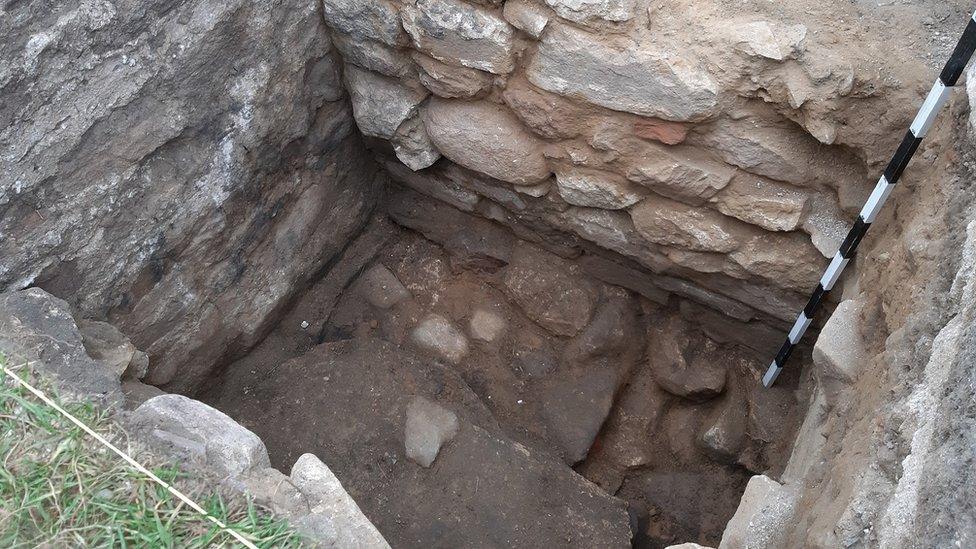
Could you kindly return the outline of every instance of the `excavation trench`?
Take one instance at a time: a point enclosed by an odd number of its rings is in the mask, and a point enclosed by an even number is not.
[[[971,202],[972,132],[961,91],[952,97],[829,298],[826,326],[816,322],[773,389],[762,389],[759,379],[871,193],[973,9],[963,1],[778,3],[491,0],[169,0],[155,2],[5,2],[0,43],[0,291],[24,301],[44,289],[79,318],[112,323],[145,356],[123,380],[131,407],[160,391],[191,395],[224,411],[264,439],[274,465],[286,474],[305,451],[319,455],[394,547],[660,547],[692,540],[715,547],[750,478],[781,510],[743,506],[740,546],[904,546],[972,516],[954,492],[973,483],[944,465],[946,454],[964,460],[968,374],[928,365],[955,343],[959,366],[967,363],[962,336],[935,338],[954,314],[973,314],[964,282],[954,283]],[[971,539],[948,530],[930,538],[946,546]]]
[[[716,546],[752,474],[781,472],[789,455],[806,396],[798,386],[810,352],[805,350],[774,390],[763,389],[758,380],[782,329],[771,325],[768,341],[732,332],[744,324],[693,301],[658,291],[640,293],[632,288],[653,288],[651,273],[644,279],[622,280],[606,266],[627,261],[608,250],[552,245],[556,237],[530,243],[501,225],[392,182],[372,218],[286,311],[265,338],[249,353],[217,368],[206,381],[183,391],[223,411],[263,438],[274,466],[286,472],[300,455],[311,451],[328,463],[367,515],[394,546],[539,546],[562,539],[567,545],[661,547],[686,540]],[[419,465],[405,450],[406,426],[419,397],[457,416],[458,434],[446,437],[429,468]],[[437,433],[443,423],[425,416],[419,420],[424,432]]]

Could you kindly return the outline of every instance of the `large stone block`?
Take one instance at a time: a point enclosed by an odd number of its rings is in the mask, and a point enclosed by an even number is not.
[[[644,195],[640,188],[621,177],[613,174],[591,170],[585,170],[569,168],[556,169],[557,190],[561,198],[568,203],[576,206],[607,209],[621,209],[626,208],[638,202]]]
[[[511,183],[522,184],[537,183],[549,177],[551,172],[542,151],[542,143],[524,129],[516,117],[502,107],[485,101],[469,102],[442,99],[434,97],[430,100],[423,113],[427,131],[436,146],[444,156],[465,167]]]
[[[497,74],[507,74],[514,69],[514,30],[502,18],[487,10],[457,0],[417,0],[415,5],[408,5],[403,8],[403,25],[411,37],[415,47],[439,60]]]
[[[503,282],[506,292],[525,312],[535,322],[557,335],[568,336],[576,335],[590,320],[598,297],[596,289],[582,274],[579,267],[568,263],[553,254],[524,243],[516,247],[509,264],[504,271]]]
[[[733,251],[742,245],[744,236],[734,220],[711,210],[693,207],[657,196],[649,196],[632,209],[630,213],[637,231],[646,239],[657,244],[696,251],[725,253]]]
[[[799,228],[806,210],[808,195],[792,187],[767,179],[747,174],[737,174],[728,186],[710,200],[719,212],[771,231],[792,231]]]
[[[467,339],[454,324],[439,314],[430,314],[417,325],[411,333],[411,337],[415,344],[422,348],[451,363],[458,363],[470,352]]]
[[[260,438],[225,414],[205,404],[181,395],[167,394],[149,399],[132,412],[130,423],[137,432],[144,432],[152,445],[179,459],[197,461],[228,477],[238,478],[253,470],[270,467],[268,452]]]
[[[560,17],[572,21],[585,24],[600,21],[622,22],[630,20],[635,15],[637,0],[545,0],[546,4],[550,6]]]
[[[459,428],[458,418],[453,412],[422,397],[416,397],[407,405],[406,414],[405,435],[404,446],[407,457],[422,467],[429,468],[436,458],[442,446],[452,440],[457,433]]]
[[[346,83],[349,91],[356,123],[364,135],[389,139],[393,138],[401,124],[416,114],[419,106],[429,94],[405,85],[398,80],[365,70],[347,63],[344,70]]]
[[[418,74],[420,82],[433,93],[441,97],[466,99],[474,97],[489,89],[493,78],[491,74],[478,70],[448,64],[418,52],[413,52],[412,56],[419,68]]]
[[[563,25],[551,24],[529,64],[526,73],[530,81],[541,88],[564,95],[581,99],[611,109],[671,120],[700,120],[713,114],[718,102],[719,88],[712,76],[693,59],[683,57],[673,51],[665,51],[650,43],[641,43],[628,40],[617,45],[608,39]]]
[[[35,370],[49,376],[53,376],[62,388],[72,393],[109,404],[118,403],[121,399],[119,379],[128,363],[120,365],[115,356],[94,358],[87,353],[82,334],[72,316],[67,303],[38,288],[0,294],[0,353],[6,355],[8,366],[17,366],[23,362],[33,361]],[[132,347],[125,342],[121,345],[124,355],[132,356]]]
[[[508,81],[502,96],[507,104],[523,122],[535,133],[547,139],[569,139],[577,137],[583,133],[590,114],[585,106],[577,105],[567,98],[548,92],[543,91],[530,84],[523,78],[514,78]]]
[[[797,495],[792,490],[763,475],[751,477],[737,510],[724,531],[719,549],[756,549],[782,546],[786,541],[785,537],[791,529],[790,521],[795,512]]]
[[[359,40],[371,40],[383,43],[390,46],[396,46],[404,44],[407,38],[401,25],[399,14],[396,4],[387,0],[322,0],[325,19],[330,27],[342,33],[350,35]]]
[[[544,8],[534,3],[530,0],[509,0],[504,3],[503,15],[506,21],[515,27],[532,37],[538,39],[548,24],[550,19],[551,13]]]
[[[358,38],[354,36],[333,32],[332,36],[333,42],[345,62],[350,63],[367,70],[376,72],[395,78],[410,78],[415,71],[409,56],[397,49],[378,42]]]
[[[801,293],[805,293],[815,288],[822,274],[827,262],[820,258],[816,249],[803,233],[761,233],[749,238],[741,247],[730,255],[731,259],[750,274],[760,278],[777,287],[790,289]]]
[[[726,165],[678,153],[662,148],[648,148],[645,154],[626,168],[627,178],[661,194],[689,204],[700,205],[730,184],[735,170]]]
[[[346,491],[337,477],[317,456],[307,453],[299,457],[291,469],[290,479],[293,484],[307,499],[310,506],[310,515],[296,522],[300,530],[306,529],[319,534],[324,530],[315,523],[326,522],[328,527],[325,531],[332,535],[322,536],[316,534],[317,541],[326,541],[335,547],[354,547],[366,549],[389,549],[389,545],[377,529],[362,512],[357,504]]]
[[[396,157],[405,165],[412,170],[417,171],[430,167],[441,158],[441,154],[434,144],[426,130],[426,126],[420,116],[416,114],[399,125],[391,141]]]
[[[838,397],[840,392],[854,382],[858,373],[862,369],[869,357],[860,329],[861,303],[857,300],[846,300],[839,304],[822,329],[814,346],[813,359],[819,381],[824,390],[828,405],[833,405]]]
[[[730,34],[735,48],[750,56],[766,58],[775,61],[783,61],[793,58],[802,50],[801,45],[806,36],[807,28],[803,24],[788,25],[767,21],[751,21],[732,25],[730,29]]]
[[[657,383],[661,388],[670,393],[694,401],[704,401],[715,397],[725,391],[727,376],[727,365],[722,363],[720,358],[722,354],[713,341],[704,337],[676,315],[670,315],[665,317],[652,319],[653,324],[648,333],[648,361]],[[744,412],[742,419],[744,424],[745,418]]]
[[[560,452],[567,464],[573,465],[581,461],[586,457],[610,411],[616,391],[618,378],[614,371],[606,368],[599,368],[572,376],[566,376],[549,385],[542,394],[542,415],[549,434],[555,440]]]

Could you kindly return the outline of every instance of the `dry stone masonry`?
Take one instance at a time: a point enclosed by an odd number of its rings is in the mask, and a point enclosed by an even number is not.
[[[800,23],[718,13],[715,5],[696,6],[696,11],[664,10],[629,0],[468,2],[463,0],[324,2],[326,21],[341,49],[358,125],[364,134],[391,141],[392,149],[373,143],[380,156],[391,153],[410,169],[389,168],[397,182],[456,206],[462,192],[465,210],[526,231],[559,254],[557,239],[588,243],[615,253],[611,260],[632,270],[632,278],[649,278],[655,289],[629,287],[646,295],[673,294],[711,308],[747,322],[755,320],[785,331],[793,311],[816,281],[825,257],[831,257],[866,190],[863,178],[877,151],[836,125],[835,119],[858,116],[852,99],[888,86],[882,78],[854,71],[867,54],[843,48]],[[364,31],[361,13],[384,13],[383,23]],[[693,38],[682,30],[688,26],[699,30]]]

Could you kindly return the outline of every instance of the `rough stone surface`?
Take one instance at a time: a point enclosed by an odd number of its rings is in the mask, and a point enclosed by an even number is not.
[[[311,509],[311,516],[299,522],[299,527],[314,531],[319,540],[324,538],[331,542],[329,546],[342,547],[356,547],[386,549],[389,545],[377,529],[366,517],[330,469],[317,457],[309,452],[300,456],[291,469],[290,479],[294,486],[307,499]],[[313,523],[327,521],[326,528],[316,527]],[[334,537],[321,535],[334,533]]]
[[[550,386],[543,397],[543,415],[548,427],[558,442],[563,457],[568,464],[576,464],[585,458],[610,411],[618,380],[613,370],[603,369],[584,373],[564,379]]]
[[[35,367],[42,373],[52,376],[60,382],[61,387],[71,392],[109,404],[118,403],[121,399],[119,378],[122,373],[118,364],[112,361],[97,360],[86,352],[83,338],[72,316],[67,303],[37,288],[0,294],[0,351],[6,355],[10,365],[36,360]]]
[[[539,50],[531,60],[526,73],[530,81],[541,88],[563,95],[580,98],[610,109],[671,120],[692,120],[704,118],[713,112],[718,102],[719,87],[710,74],[691,60],[681,58],[679,53],[662,51],[652,44],[629,44],[619,49],[610,46],[595,35],[563,25],[552,25],[540,43]]]
[[[424,119],[431,139],[444,156],[465,167],[511,183],[524,184],[537,183],[549,177],[550,172],[547,161],[543,155],[541,142],[524,130],[517,118],[501,107],[487,102],[465,102],[432,98],[424,110]]]
[[[783,486],[766,476],[758,475],[750,479],[738,509],[724,531],[719,549],[760,548],[782,546],[784,533],[788,528],[796,506],[796,497],[792,489]]]
[[[640,200],[643,196],[636,186],[617,176],[609,176],[600,172],[589,172],[577,170],[556,170],[557,189],[560,197],[568,203],[576,206],[609,209],[621,209],[631,206]]]
[[[747,422],[747,403],[736,395],[730,395],[721,406],[716,409],[712,418],[704,425],[699,437],[699,442],[702,447],[712,458],[721,463],[734,464],[744,447]]]
[[[510,80],[502,95],[508,107],[512,109],[516,116],[536,134],[549,139],[570,139],[580,136],[584,131],[583,123],[588,117],[585,109],[558,95],[540,90],[523,79]]]
[[[403,7],[403,25],[411,37],[415,47],[439,60],[497,74],[508,74],[514,67],[514,31],[502,18],[487,10],[457,0],[417,0],[416,5],[408,5]]]
[[[777,61],[783,61],[796,56],[807,33],[807,29],[803,24],[791,25],[785,25],[764,21],[753,21],[744,24],[734,25],[731,30],[736,47],[748,55],[761,57]]]
[[[814,196],[810,201],[808,214],[803,221],[802,228],[807,234],[811,235],[811,242],[825,258],[832,258],[840,246],[850,230],[851,222],[846,219],[836,203],[821,196]]]
[[[791,187],[757,177],[735,177],[731,184],[711,200],[719,211],[724,214],[771,231],[792,231],[798,229],[806,212],[807,196]]]
[[[961,257],[949,291],[950,318],[935,336],[923,376],[895,413],[909,425],[903,434],[908,454],[899,462],[902,474],[894,484],[890,499],[879,514],[879,546],[887,549],[912,545],[922,538],[938,546],[949,545],[966,546],[976,540],[976,524],[974,520],[976,476],[968,465],[972,460],[972,450],[976,432],[972,424],[972,388],[976,375],[972,367],[976,357],[976,222],[971,220],[966,228],[965,241],[958,252]],[[894,332],[889,338],[889,346],[904,338],[904,333]],[[891,352],[888,358],[899,355]]]
[[[492,75],[475,69],[450,65],[418,52],[413,52],[412,56],[420,70],[418,76],[421,83],[436,95],[446,98],[458,98],[465,99],[478,96],[490,88],[492,80]]]
[[[504,3],[503,15],[506,21],[516,28],[526,33],[532,37],[538,39],[548,24],[550,19],[550,15],[545,9],[529,0],[509,0]]]
[[[598,20],[617,22],[629,21],[635,15],[637,0],[544,0],[561,18],[580,23],[586,23]]]
[[[357,124],[364,135],[389,139],[393,137],[402,123],[414,115],[427,94],[407,86],[396,80],[346,64],[345,69],[345,79],[349,92]]]
[[[370,268],[361,278],[360,288],[369,303],[382,309],[387,309],[411,297],[410,293],[391,271],[381,263]]]
[[[469,350],[467,339],[449,320],[438,314],[431,314],[424,318],[411,334],[412,340],[419,346],[452,363],[458,363],[468,354]]]
[[[134,430],[144,433],[154,446],[179,459],[199,462],[228,477],[237,478],[253,470],[270,467],[267,449],[259,437],[237,423],[227,415],[203,403],[181,395],[166,394],[149,399],[132,412],[129,421]]]
[[[134,347],[126,336],[119,331],[115,326],[105,322],[86,320],[81,320],[78,325],[86,352],[92,358],[101,362],[122,379],[140,379],[146,375],[148,368],[148,356]]]
[[[731,252],[741,245],[738,229],[732,220],[718,213],[685,205],[659,197],[648,197],[632,209],[631,213],[636,229],[642,236],[655,243],[697,251],[714,252]]]
[[[288,476],[273,468],[267,468],[250,471],[242,480],[246,492],[254,498],[255,503],[267,507],[275,514],[291,520],[295,520],[310,513],[309,501],[296,487]]]
[[[397,157],[401,162],[412,170],[418,171],[429,167],[441,158],[441,154],[432,141],[421,118],[418,116],[414,116],[400,125],[391,140]]]
[[[396,4],[387,0],[322,0],[325,19],[331,28],[352,36],[360,40],[366,39],[383,43],[390,46],[396,46],[405,42],[406,36],[400,24],[400,17]]]
[[[869,358],[860,331],[861,304],[856,300],[848,300],[839,304],[821,331],[814,347],[813,358],[820,381],[826,390],[828,403],[834,403],[840,391],[850,386]]]
[[[629,166],[626,173],[627,178],[649,188],[662,195],[695,205],[701,204],[729,185],[734,172],[727,166],[703,159],[676,154],[666,149],[650,148],[642,155],[640,159]]]
[[[505,270],[503,281],[506,293],[518,304],[533,321],[557,335],[573,336],[586,326],[592,316],[597,296],[592,284],[582,276],[577,267],[566,264],[556,256],[530,245],[521,245],[515,249],[510,262]]]
[[[727,376],[726,367],[722,362],[723,354],[716,349],[714,343],[694,333],[691,327],[676,316],[671,316],[664,319],[650,329],[648,358],[658,384],[663,389],[672,394],[693,400],[707,400],[716,396],[724,390]]]
[[[407,405],[404,441],[405,452],[407,457],[422,467],[430,468],[442,447],[453,439],[459,429],[459,423],[456,415],[443,407],[422,397],[416,397]]]
[[[495,341],[504,335],[507,327],[507,323],[503,317],[496,312],[483,308],[479,308],[474,311],[469,322],[469,333],[473,339],[490,343]]]
[[[376,72],[395,78],[410,78],[414,72],[410,57],[399,50],[381,43],[357,38],[337,32],[332,32],[332,39],[333,43],[341,54],[344,61],[370,71]]]
[[[183,0],[176,2],[79,2],[40,7],[34,1],[5,6],[0,46],[0,218],[0,291],[37,286],[68,301],[80,317],[110,321],[151,357],[148,381],[192,387],[225,355],[244,352],[264,337],[281,309],[363,224],[377,196],[375,171],[358,145],[319,3],[315,2],[252,3],[239,0]],[[342,2],[351,9],[380,3]]]
[[[746,240],[739,249],[729,255],[730,259],[743,268],[748,273],[779,287],[791,289],[799,293],[806,293],[817,284],[827,263],[818,264],[810,261],[797,265],[788,258],[803,257],[816,257],[817,251],[805,237],[796,233],[781,234],[769,233],[760,233]]]

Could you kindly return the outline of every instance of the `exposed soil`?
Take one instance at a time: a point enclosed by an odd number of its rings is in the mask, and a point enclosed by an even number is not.
[[[269,336],[250,354],[229,365],[196,396],[230,415],[264,438],[275,466],[285,471],[302,453],[313,452],[326,460],[369,516],[394,546],[529,545],[549,542],[554,528],[564,528],[572,546],[607,546],[632,536],[635,547],[661,547],[687,539],[716,545],[751,474],[778,469],[785,463],[801,411],[796,409],[797,374],[789,377],[773,392],[756,390],[765,359],[742,347],[712,342],[681,316],[679,303],[656,304],[619,288],[578,276],[555,256],[521,243],[514,255],[529,255],[521,271],[484,253],[451,253],[420,235],[379,217],[353,242],[327,276],[313,285]],[[424,469],[403,457],[404,408],[415,394],[436,401],[458,414],[463,426],[456,439],[445,445],[431,469]],[[413,331],[431,314],[439,315],[463,334],[468,350],[460,359],[418,343]],[[386,308],[376,306],[377,297],[368,280],[378,264],[392,272],[410,295]],[[578,313],[578,302],[556,302],[573,290],[564,284],[579,284],[594,303],[584,330],[568,328],[555,321]],[[552,305],[536,312],[511,289],[526,281],[539,283]],[[536,280],[547,261],[563,278]],[[472,319],[486,312],[498,324],[476,327]],[[583,520],[560,526],[567,508]],[[678,360],[667,354],[674,348],[685,354]],[[591,491],[607,494],[599,498],[581,497]],[[720,433],[717,440],[707,439],[706,432]],[[675,371],[676,362],[694,367]]]

